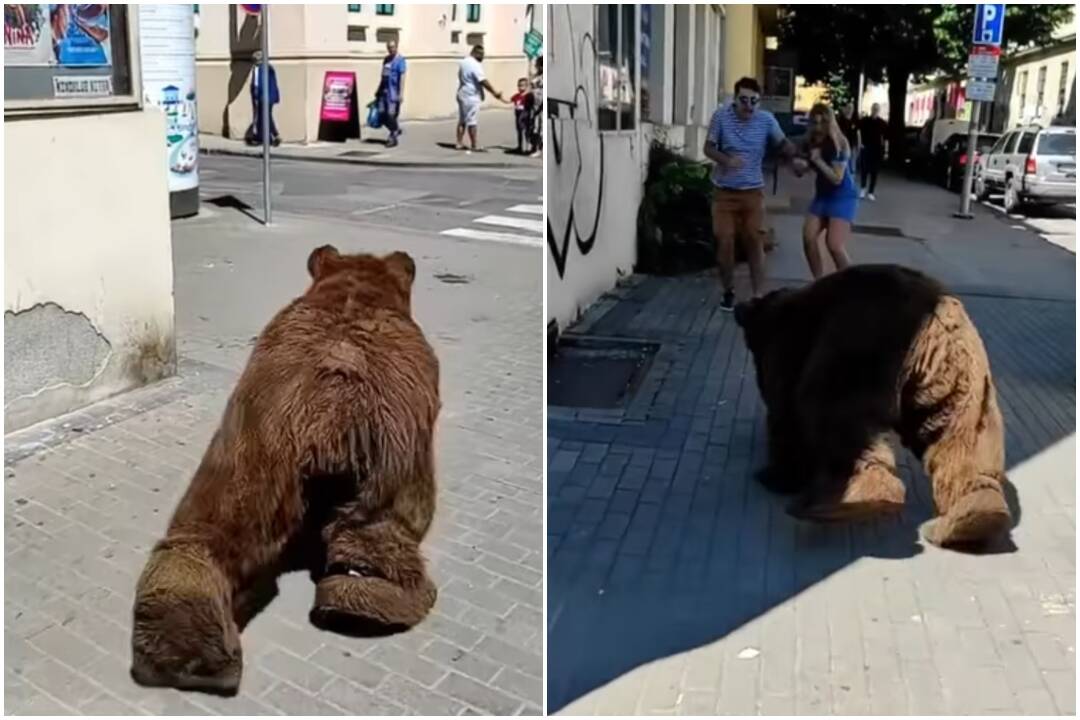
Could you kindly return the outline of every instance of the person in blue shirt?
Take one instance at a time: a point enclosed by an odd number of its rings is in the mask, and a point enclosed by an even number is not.
[[[262,120],[261,107],[262,97],[261,90],[263,57],[261,51],[257,50],[253,55],[253,67],[251,85],[251,93],[253,112],[253,122],[246,135],[247,144],[254,145],[262,143]],[[280,138],[273,117],[273,106],[280,102],[280,93],[275,70],[271,64],[267,63],[267,67],[269,79],[269,101],[270,105],[269,120],[271,139],[272,144],[276,146],[280,144]]]
[[[804,250],[811,273],[816,280],[825,274],[820,250],[820,238],[824,234],[826,246],[838,271],[851,265],[845,246],[850,234],[858,203],[858,191],[853,178],[852,148],[843,133],[831,108],[821,102],[812,107],[808,116],[809,130],[800,155],[793,164],[797,176],[811,170],[815,173],[815,194],[808,211],[803,230]]]
[[[734,307],[734,243],[737,235],[746,239],[753,297],[760,297],[764,290],[764,179],[762,167],[766,151],[771,146],[780,148],[783,155],[789,157],[795,155],[795,147],[785,136],[775,117],[767,111],[758,108],[761,97],[761,88],[754,78],[743,77],[735,85],[735,96],[732,103],[721,105],[713,114],[704,148],[704,155],[716,163],[711,176],[714,192],[712,203],[713,232],[716,238],[720,280],[723,292],[720,309],[730,313]]]
[[[406,69],[406,62],[404,57],[398,53],[398,46],[396,40],[391,40],[386,43],[387,55],[383,61],[380,82],[375,95],[383,125],[388,129],[389,134],[386,144],[388,148],[396,146],[401,132],[399,121],[399,115],[404,92]]]

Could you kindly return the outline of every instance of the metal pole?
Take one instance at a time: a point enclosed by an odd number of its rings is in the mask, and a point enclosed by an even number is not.
[[[270,225],[272,216],[271,209],[270,162],[270,108],[269,67],[270,63],[269,46],[268,5],[264,3],[261,7],[261,14],[262,36],[261,40],[262,62],[260,69],[261,113],[261,120],[263,147],[263,189],[264,225]]]
[[[978,134],[978,125],[980,116],[981,102],[973,100],[971,116],[969,124],[969,132],[966,153],[967,161],[965,167],[964,178],[961,190],[960,209],[953,217],[968,219],[974,217],[970,211],[970,199],[974,174],[975,156]]]

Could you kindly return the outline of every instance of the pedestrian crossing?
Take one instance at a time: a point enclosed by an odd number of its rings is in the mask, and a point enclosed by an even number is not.
[[[479,241],[521,245],[532,247],[541,247],[543,240],[543,204],[518,204],[507,208],[499,214],[492,214],[475,218],[469,226],[452,228],[441,231],[441,235]]]

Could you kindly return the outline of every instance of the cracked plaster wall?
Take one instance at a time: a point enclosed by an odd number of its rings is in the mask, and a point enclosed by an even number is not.
[[[8,120],[5,124],[5,427],[8,432],[69,411],[175,372],[172,257],[166,168],[161,149],[165,121],[157,109],[70,117]]]

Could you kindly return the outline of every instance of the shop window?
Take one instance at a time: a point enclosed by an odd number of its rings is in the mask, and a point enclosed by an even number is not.
[[[637,60],[635,5],[597,5],[596,9],[597,49],[597,64],[599,89],[598,118],[600,130],[629,130],[635,127],[634,109],[637,102],[634,73]]]
[[[394,15],[394,10],[395,6],[392,4],[376,4],[376,14],[379,15],[390,16]]]
[[[366,42],[366,36],[367,26],[349,25],[347,28],[347,40],[350,42]]]
[[[481,16],[481,4],[467,4],[466,9],[466,21],[470,23],[479,23]]]
[[[4,97],[6,113],[27,111],[48,112],[90,107],[126,105],[137,107],[139,103],[139,82],[132,74],[131,49],[133,45],[127,5],[106,4],[102,5],[5,5]]]

